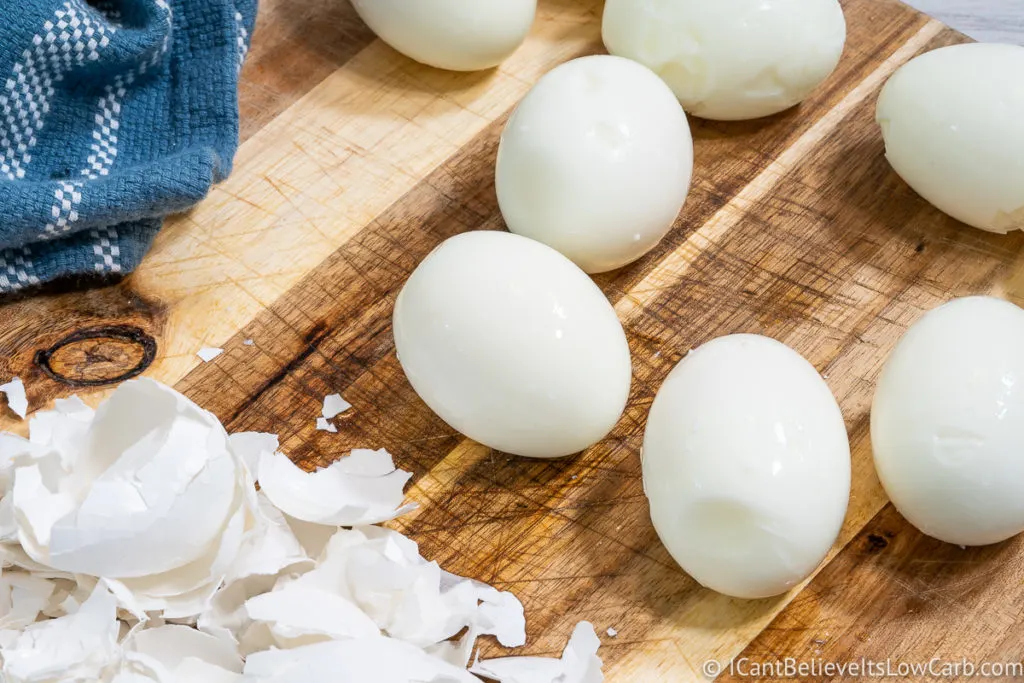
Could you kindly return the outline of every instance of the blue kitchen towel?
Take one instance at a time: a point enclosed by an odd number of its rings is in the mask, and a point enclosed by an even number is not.
[[[70,275],[130,273],[142,259],[167,214],[188,209],[205,196],[211,186],[228,175],[238,143],[237,81],[255,19],[258,0],[0,0],[0,295]]]

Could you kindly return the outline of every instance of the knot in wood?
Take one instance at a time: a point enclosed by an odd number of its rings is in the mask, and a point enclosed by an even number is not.
[[[48,349],[37,351],[34,361],[46,375],[59,382],[73,387],[100,386],[117,383],[141,374],[150,366],[156,356],[157,344],[154,338],[138,327],[125,325],[96,327],[79,330],[63,338]]]

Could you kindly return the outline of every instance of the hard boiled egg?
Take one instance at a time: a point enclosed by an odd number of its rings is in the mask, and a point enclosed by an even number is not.
[[[916,192],[945,213],[976,228],[1001,233],[1024,228],[1024,47],[998,44],[966,44],[942,48],[917,57],[896,71],[882,90],[877,107],[877,117],[885,141],[887,157],[895,170]]]
[[[405,55],[430,66],[457,71],[473,71],[491,68],[503,62],[521,45],[529,31],[535,16],[537,0],[351,0],[362,20],[385,42]]]
[[[688,113],[708,119],[733,120],[758,118],[780,112],[801,102],[831,74],[839,62],[846,38],[846,23],[838,0],[606,0],[603,22],[603,38],[609,53],[636,60],[657,72],[671,87]]]
[[[871,433],[875,463],[880,480],[897,509],[922,532],[946,542],[964,545],[981,545],[999,542],[1024,531],[1024,332],[1024,310],[1005,301],[985,296],[954,300],[927,313],[906,332],[887,361],[879,379],[871,413]]]
[[[501,137],[496,170],[496,187],[500,208],[510,231],[544,242],[563,253],[588,273],[598,273],[618,268],[644,255],[664,237],[679,214],[689,190],[693,165],[693,144],[685,114],[667,86],[649,69],[629,60],[605,55],[580,58],[559,66],[541,78],[512,115]]]
[[[430,408],[456,430],[492,448],[514,454],[535,457],[558,457],[581,451],[604,437],[617,422],[626,404],[631,380],[630,354],[622,326],[601,290],[575,265],[552,248],[527,238],[505,232],[477,231],[450,238],[429,254],[408,279],[396,302],[393,325],[398,358],[414,389]]]
[[[814,367],[795,351],[775,340],[757,335],[740,334],[718,338],[692,351],[672,371],[657,394],[648,418],[643,447],[643,479],[655,528],[675,560],[702,585],[734,597],[761,598],[786,592],[810,574],[826,555],[841,529],[849,497],[851,471],[849,445],[842,414],[831,392]]]

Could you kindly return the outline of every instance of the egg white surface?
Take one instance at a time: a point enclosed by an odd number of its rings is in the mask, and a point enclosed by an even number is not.
[[[945,213],[973,227],[1000,234],[1024,228],[1024,46],[976,43],[946,47],[919,56],[897,70],[882,89],[877,106],[877,117],[885,141],[887,158],[897,173],[921,196]]]
[[[535,16],[537,0],[352,0],[354,7],[362,19],[384,42],[412,59],[434,67],[457,71],[473,71],[491,68],[503,62],[521,45],[529,31]]]
[[[643,479],[655,528],[675,560],[700,584],[733,597],[760,598],[784,593],[812,573],[826,555],[842,527],[850,491],[850,449],[842,414],[826,383],[810,363],[783,343],[759,335],[739,334],[714,339],[689,353],[671,372],[656,397],[649,416],[643,445]]]
[[[415,270],[400,293],[394,310],[394,334],[399,360],[414,389],[434,412],[459,432],[500,451],[531,457],[558,457],[581,451],[604,437],[615,425],[625,407],[631,381],[630,354],[623,329],[607,299],[590,278],[560,253],[534,240],[505,232],[479,231],[453,236],[433,251]]]
[[[648,65],[669,84],[688,113],[704,118],[722,120],[754,119],[783,111],[801,102],[835,70],[846,40],[846,22],[838,0],[606,0],[603,21],[603,39],[609,52]]]
[[[571,60],[548,73],[532,88],[511,117],[501,137],[496,168],[496,187],[500,208],[510,230],[553,246],[589,273],[605,272],[625,265],[648,253],[667,234],[680,212],[689,191],[693,167],[693,143],[686,116],[670,89],[652,71],[637,63],[617,57],[601,55]]]
[[[882,484],[897,509],[922,532],[946,542],[963,545],[983,545],[998,542],[1024,531],[1024,316],[1024,310],[1008,302],[990,297],[971,297],[954,300],[925,314],[901,339],[884,366],[878,382],[871,413],[871,434],[876,468]]]

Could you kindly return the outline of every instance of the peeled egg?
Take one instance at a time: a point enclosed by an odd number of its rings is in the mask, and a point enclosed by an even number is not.
[[[384,42],[412,59],[434,67],[457,71],[471,71],[487,69],[498,65],[511,55],[523,42],[529,31],[535,16],[537,0],[352,0],[353,6],[363,20]]]
[[[983,545],[1002,541],[1024,531],[1024,331],[1024,310],[1008,302],[990,297],[970,297],[952,301],[927,313],[904,334],[886,363],[878,381],[871,414],[871,435],[877,474],[896,508],[919,530],[942,541],[963,545]]]
[[[671,372],[657,394],[648,419],[642,453],[644,486],[655,528],[674,559],[700,584],[736,598],[762,598],[786,592],[812,573],[826,555],[840,531],[849,498],[851,472],[849,444],[842,414],[826,383],[811,364],[787,345],[759,335],[740,334],[717,338],[690,352]]]
[[[496,171],[496,190],[501,211],[510,231],[544,242],[566,255],[588,273],[606,272],[632,262],[651,250],[668,232],[680,212],[689,190],[693,165],[693,144],[686,116],[669,88],[648,68],[622,58],[604,55],[581,58],[565,63],[542,77],[516,109],[501,136]]]
[[[800,103],[835,70],[845,45],[846,22],[838,0],[606,0],[603,22],[603,38],[609,53],[642,62],[660,75],[673,90],[687,112],[699,117],[721,120],[753,119],[777,113]]]
[[[421,262],[403,288],[395,304],[393,327],[398,358],[411,384],[425,403],[454,429],[483,444],[508,453],[533,457],[558,457],[578,452],[600,440],[614,427],[624,409],[631,384],[631,361],[625,335],[615,312],[599,288],[579,268],[552,248],[524,237],[504,232],[478,231],[459,235],[446,240]]]
[[[999,234],[1024,228],[1024,46],[993,44],[965,44],[938,49],[915,58],[896,71],[881,91],[876,112],[885,142],[887,158],[897,173],[920,195],[943,212],[969,225]]]

